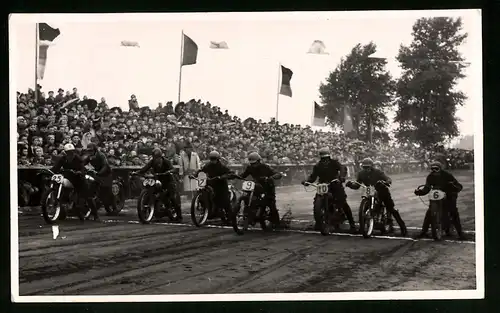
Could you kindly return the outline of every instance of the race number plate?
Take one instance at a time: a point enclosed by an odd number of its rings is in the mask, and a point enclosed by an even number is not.
[[[63,175],[59,174],[55,174],[57,175],[53,175],[51,179],[51,180],[56,182],[57,183],[61,183],[63,180]]]
[[[147,187],[148,186],[154,186],[155,184],[155,180],[153,179],[145,179],[143,182],[143,186]]]
[[[199,188],[204,188],[206,186],[207,182],[207,177],[205,173],[201,172],[198,175],[198,181],[197,179],[198,187]]]
[[[328,184],[318,184],[316,190],[317,188],[317,194],[320,195],[326,194],[328,191]]]
[[[372,186],[367,186],[366,189],[366,194],[367,198],[369,196],[374,196],[375,192],[375,188]]]
[[[446,194],[442,191],[440,190],[431,190],[428,195],[429,200],[434,201],[438,201],[444,199]]]
[[[255,183],[251,181],[244,181],[242,185],[242,190],[245,191],[249,192],[254,191],[255,187]]]

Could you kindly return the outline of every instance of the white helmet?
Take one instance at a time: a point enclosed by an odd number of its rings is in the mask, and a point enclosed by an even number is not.
[[[73,144],[69,143],[65,145],[64,144],[64,149],[65,153],[67,151],[71,151],[75,150],[75,148]]]

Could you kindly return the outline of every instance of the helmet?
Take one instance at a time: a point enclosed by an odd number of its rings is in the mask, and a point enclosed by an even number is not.
[[[362,160],[362,167],[373,167],[374,163],[372,159],[370,158],[366,158]]]
[[[154,150],[153,148],[152,155],[154,157],[158,157],[162,156],[162,152],[159,148],[155,148]]]
[[[320,158],[330,157],[330,152],[328,148],[326,146],[325,148],[321,148],[319,151],[319,154]]]
[[[215,151],[211,151],[209,154],[209,159],[220,159],[220,155],[219,152]]]
[[[74,151],[75,149],[74,145],[70,143],[69,143],[64,146],[64,150],[65,152],[70,151]]]
[[[248,159],[250,163],[254,163],[258,161],[260,161],[261,157],[260,156],[257,152],[252,152],[248,155]]]

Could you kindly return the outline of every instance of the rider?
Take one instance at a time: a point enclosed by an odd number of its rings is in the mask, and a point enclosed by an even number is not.
[[[58,159],[50,171],[57,173],[62,169],[66,170],[70,170],[73,172],[66,172],[63,176],[67,179],[73,184],[75,190],[80,196],[84,198],[88,206],[90,207],[92,215],[95,221],[99,219],[96,207],[84,176],[85,169],[83,160],[76,152],[73,144],[67,143],[64,147],[64,152],[61,158]]]
[[[392,184],[392,180],[388,177],[380,170],[373,168],[374,163],[372,159],[366,157],[362,162],[362,170],[358,173],[356,181],[360,184],[364,184],[368,186],[375,186],[379,198],[385,205],[387,212],[394,216],[400,228],[402,236],[406,236],[407,232],[406,226],[399,213],[395,208],[394,202],[391,196],[388,186]],[[350,188],[355,189],[359,189],[359,185],[348,182],[347,185]]]
[[[437,161],[431,162],[431,173],[427,176],[424,188],[415,190],[415,195],[420,196],[430,193],[431,187],[442,190],[447,194],[443,204],[445,209],[449,214],[452,222],[456,229],[460,239],[465,239],[461,224],[457,207],[457,202],[458,194],[463,188],[463,187],[452,174],[444,170],[443,169],[443,165]],[[430,211],[427,210],[421,232],[418,237],[426,237],[430,222]],[[449,227],[450,221],[446,217],[443,221],[443,226],[448,236],[449,234]]]
[[[333,180],[338,178],[340,182],[344,182],[347,171],[346,167],[341,164],[338,160],[332,159],[328,148],[323,148],[319,150],[320,161],[314,166],[311,174],[307,180],[300,182],[304,185],[306,182],[311,183],[319,179],[319,183],[329,183]],[[347,196],[344,188],[342,184],[329,184],[329,191],[334,197],[338,206],[342,208],[350,224],[351,231],[356,231],[355,225],[351,209],[347,202]],[[314,229],[319,230],[319,225],[316,221]]]
[[[261,163],[261,156],[256,152],[251,152],[248,156],[248,160],[250,164],[244,171],[241,175],[238,175],[243,179],[250,176],[260,183],[264,189],[265,196],[268,204],[271,211],[271,222],[276,225],[278,225],[280,220],[279,214],[276,205],[276,199],[274,179],[282,179],[282,174],[276,171],[266,164]]]
[[[156,178],[162,183],[162,190],[165,191],[164,196],[168,198],[161,199],[165,202],[169,198],[173,205],[176,213],[176,221],[182,221],[182,217],[180,196],[177,190],[173,175],[161,175]],[[152,152],[152,159],[142,168],[138,171],[132,174],[143,174],[150,170],[155,174],[164,174],[170,171],[174,170],[172,163],[164,157],[162,152],[159,148],[155,148]]]
[[[230,169],[221,162],[221,157],[218,151],[213,151],[209,153],[209,158],[210,162],[205,165],[193,175],[189,177],[192,179],[197,176],[201,172],[205,172],[210,180],[206,183],[213,188],[214,194],[214,202],[217,207],[226,210],[226,212],[230,212],[229,190],[228,185],[228,179],[230,175],[234,174]],[[210,219],[214,218],[217,212],[210,212]]]
[[[112,192],[112,183],[113,179],[112,172],[111,168],[106,157],[103,153],[99,151],[95,143],[92,142],[87,144],[87,156],[89,157],[84,158],[84,164],[90,163],[93,167],[97,173],[96,178],[100,183],[99,190],[99,197],[104,205],[107,212],[110,206],[111,206],[113,212],[117,212],[116,204],[113,200],[114,196]]]
[[[387,212],[387,222],[390,226],[389,232],[393,232],[394,230],[393,222],[392,218],[392,214],[389,212]],[[382,165],[382,162],[377,160],[378,161],[374,161],[373,166],[374,169],[377,169],[383,172],[384,172]]]

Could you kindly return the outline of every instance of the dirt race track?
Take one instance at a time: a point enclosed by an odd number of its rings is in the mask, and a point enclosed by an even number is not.
[[[291,209],[293,217],[290,229],[269,233],[258,230],[248,232],[241,236],[236,235],[231,228],[213,225],[201,228],[193,227],[187,214],[188,204],[184,204],[185,215],[183,224],[172,224],[161,222],[151,225],[138,224],[133,200],[118,217],[101,216],[101,222],[70,220],[62,221],[59,226],[60,236],[53,241],[51,226],[45,225],[39,211],[19,210],[19,295],[91,295],[221,293],[328,292],[476,289],[474,227],[474,184],[472,170],[453,173],[464,186],[464,190],[460,193],[458,205],[463,226],[468,232],[468,241],[458,242],[455,235],[441,242],[424,239],[401,238],[398,231],[389,237],[367,239],[345,232],[325,237],[310,230],[312,223],[312,199],[315,192],[306,192],[301,185],[279,188],[277,199],[281,214]],[[417,234],[423,220],[425,206],[411,191],[424,182],[425,173],[393,176],[392,194],[397,207],[410,230],[409,237]],[[356,219],[360,191],[348,191],[348,198]]]

